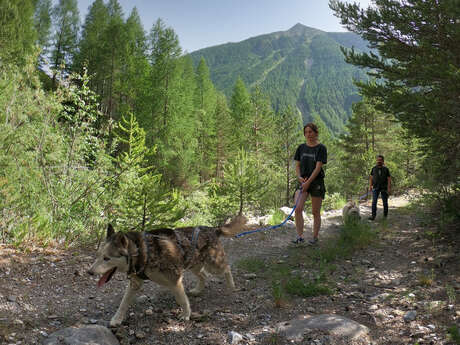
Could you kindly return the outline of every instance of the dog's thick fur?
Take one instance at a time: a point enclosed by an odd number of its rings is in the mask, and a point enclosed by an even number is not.
[[[173,294],[177,302],[182,308],[181,318],[189,320],[191,313],[189,301],[184,289],[182,280],[184,271],[188,269],[198,277],[198,284],[189,293],[195,295],[199,294],[205,287],[206,272],[224,276],[229,290],[233,291],[235,287],[229,264],[226,259],[224,249],[219,239],[221,235],[229,237],[234,235],[243,229],[246,219],[242,216],[238,216],[230,224],[219,227],[189,227],[174,229],[161,229],[150,231],[145,233],[133,232],[124,233],[120,232],[115,233],[113,227],[109,224],[105,243],[98,250],[96,260],[88,271],[90,275],[97,274],[103,275],[98,282],[99,287],[109,281],[116,271],[127,273],[130,281],[120,305],[116,313],[110,321],[110,326],[117,326],[121,324],[132,301],[137,293],[141,288],[144,280],[148,279],[168,288]]]
[[[350,201],[343,207],[342,212],[343,222],[346,223],[352,221],[358,221],[361,219],[359,207],[352,201]]]

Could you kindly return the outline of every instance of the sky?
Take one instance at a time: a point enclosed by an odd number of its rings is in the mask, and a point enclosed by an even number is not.
[[[126,19],[134,6],[138,9],[145,31],[149,32],[156,20],[160,17],[166,25],[173,28],[179,38],[180,44],[184,52],[191,52],[203,48],[230,42],[238,42],[251,37],[274,32],[287,30],[298,23],[314,28],[329,32],[346,31],[340,24],[339,19],[333,15],[333,11],[328,6],[328,0],[118,0],[122,7]],[[93,0],[77,0],[80,12],[82,23]],[[370,6],[371,0],[353,0],[363,7]]]

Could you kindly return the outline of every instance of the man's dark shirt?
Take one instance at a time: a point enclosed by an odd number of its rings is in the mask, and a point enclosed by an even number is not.
[[[295,155],[293,159],[300,162],[300,169],[301,177],[306,178],[310,177],[316,166],[316,162],[321,162],[326,165],[327,161],[327,148],[323,144],[319,144],[313,147],[310,147],[304,143],[300,145],[297,149]],[[324,178],[325,174],[322,168],[316,179]]]
[[[370,175],[372,176],[372,181],[373,187],[374,189],[385,190],[388,188],[388,177],[391,177],[389,169],[385,166],[380,167],[377,165],[372,168]]]

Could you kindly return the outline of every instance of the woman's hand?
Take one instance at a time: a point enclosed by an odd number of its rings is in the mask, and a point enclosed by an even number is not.
[[[302,183],[302,190],[303,192],[307,192],[310,186],[310,181],[309,183],[306,179],[304,183]]]

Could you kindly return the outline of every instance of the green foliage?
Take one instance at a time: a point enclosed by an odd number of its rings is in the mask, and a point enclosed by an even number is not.
[[[323,201],[322,205],[322,209],[327,211],[328,210],[341,209],[346,204],[346,200],[342,194],[338,193],[329,193],[325,199]]]
[[[281,282],[274,282],[276,281],[272,282],[272,294],[274,301],[275,306],[279,308],[282,307],[286,298],[285,295],[285,293],[280,283]]]
[[[248,151],[250,130],[249,120],[252,109],[250,101],[250,96],[242,79],[238,78],[235,84],[230,101],[230,107],[233,127],[240,129],[237,131],[233,131],[231,135],[231,149],[235,152],[242,148]]]
[[[459,116],[460,102],[458,95],[460,80],[458,76],[459,62],[457,57],[460,53],[458,42],[460,38],[458,23],[460,8],[457,0],[450,0],[439,2],[434,0],[405,2],[398,2],[385,0],[365,9],[360,9],[359,5],[332,1],[330,6],[346,27],[370,42],[370,46],[378,51],[378,54],[359,53],[354,51],[344,51],[346,61],[361,68],[370,68],[369,73],[381,82],[359,83],[358,85],[363,95],[377,100],[379,109],[395,115],[410,135],[421,139],[423,143],[418,149],[423,158],[423,165],[432,170],[418,181],[421,185],[438,190],[457,181],[457,171],[460,164],[457,148],[460,142],[459,134],[460,129]]]
[[[162,182],[161,175],[155,172],[153,167],[147,165],[149,155],[153,154],[154,148],[146,148],[144,130],[140,128],[132,113],[129,119],[123,117],[117,125],[115,134],[120,143],[123,150],[115,159],[116,165],[114,175],[117,179],[117,183],[113,185],[112,192],[114,202],[111,208],[111,218],[115,218],[122,228],[126,230],[133,228],[142,229],[163,225],[172,225],[183,216],[183,211],[179,206],[179,196],[177,192],[168,190]]]
[[[344,225],[338,237],[337,241],[331,243],[331,245],[327,246],[319,252],[319,257],[326,262],[330,262],[336,259],[349,257],[358,250],[368,247],[375,239],[375,230],[372,230],[369,224],[358,221],[356,222],[349,222]]]
[[[238,205],[238,210],[239,214],[242,214],[244,209],[249,206],[255,206],[258,202],[259,196],[263,194],[267,184],[264,175],[260,174],[260,163],[253,157],[243,149],[240,149],[237,155],[226,164],[224,168],[224,177],[221,185],[218,189],[218,194],[219,194],[230,200],[230,205]]]
[[[248,257],[237,261],[236,266],[240,269],[244,270],[248,272],[255,273],[259,272],[265,269],[266,265],[263,260],[259,258],[254,258]]]
[[[415,172],[419,167],[419,158],[416,152],[418,145],[417,141],[408,137],[406,132],[396,121],[394,117],[377,109],[379,104],[365,97],[362,101],[354,104],[352,117],[346,127],[347,132],[341,136],[338,143],[343,150],[340,154],[341,167],[337,171],[334,181],[344,181],[342,192],[346,198],[356,198],[363,195],[368,188],[370,170],[375,164],[375,156],[382,153],[385,157],[385,164],[390,170],[392,177],[392,192],[402,191],[414,185]]]
[[[274,149],[273,156],[277,167],[282,177],[277,180],[284,186],[278,189],[284,192],[284,199],[282,204],[289,205],[293,194],[293,190],[296,186],[296,181],[297,179],[293,162],[295,151],[303,139],[302,130],[302,121],[300,113],[296,111],[290,106],[289,106],[277,113],[274,119],[275,125],[273,139],[274,144],[273,145]]]
[[[182,226],[195,226],[199,225],[216,226],[213,222],[214,219],[212,215],[211,204],[211,200],[208,196],[205,190],[196,190],[186,194],[182,192],[181,204],[185,211],[184,217],[180,220]]]
[[[45,56],[47,55],[50,44],[51,30],[51,18],[52,0],[38,0],[36,4],[34,18],[34,23],[37,34],[37,42],[38,46],[42,49],[41,53],[43,62]]]
[[[52,15],[54,26],[54,34],[53,38],[54,44],[51,51],[50,64],[53,71],[53,82],[55,87],[58,71],[62,71],[69,72],[77,46],[77,41],[80,22],[77,0],[61,0],[52,8]]]
[[[457,345],[460,344],[460,331],[458,326],[456,325],[454,325],[448,328],[448,332],[450,337]]]
[[[326,285],[322,284],[317,281],[309,282],[305,283],[303,279],[299,276],[295,276],[290,278],[285,284],[285,289],[289,294],[304,297],[311,297],[323,295],[328,295],[332,294],[332,290],[328,287]]]
[[[0,1],[0,68],[3,69],[9,67],[9,63],[22,66],[26,65],[28,55],[32,54],[37,34],[33,25],[34,1],[30,0],[17,0],[13,1]]]
[[[2,201],[0,205],[3,216],[1,225],[3,241],[19,244],[29,241],[46,243],[52,240],[64,241],[69,244],[77,240],[81,242],[96,235],[96,229],[101,221],[100,215],[103,211],[104,197],[101,182],[105,180],[108,163],[104,153],[105,143],[95,135],[94,123],[99,114],[94,103],[95,96],[87,87],[87,77],[73,76],[69,81],[69,86],[53,95],[46,95],[40,88],[35,72],[31,69],[21,70],[12,67],[7,70],[2,70],[0,77],[0,117],[1,121],[0,130],[1,143],[0,163],[2,167],[0,176]],[[81,86],[76,88],[75,79]]]
[[[286,214],[280,210],[279,209],[275,209],[270,218],[268,222],[271,225],[275,225],[280,224],[285,220],[286,216]]]

